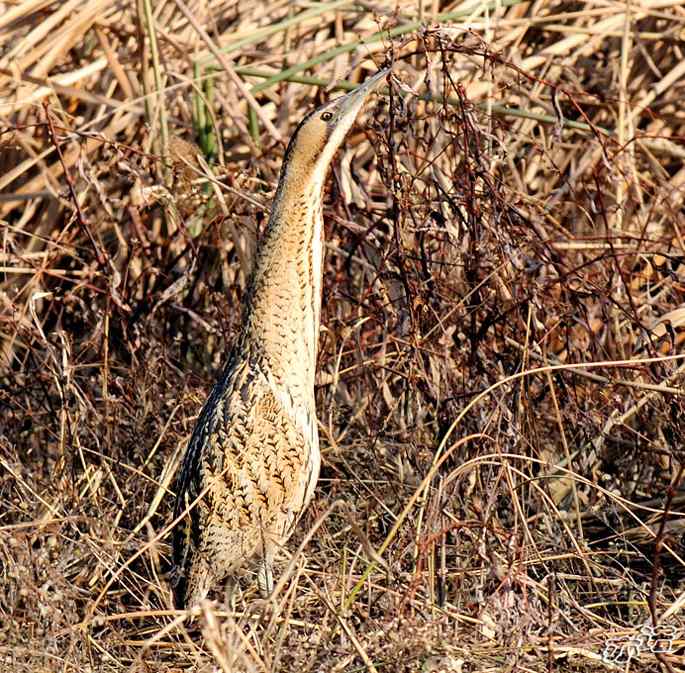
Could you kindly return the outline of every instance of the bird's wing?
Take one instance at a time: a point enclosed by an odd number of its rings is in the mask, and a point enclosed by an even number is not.
[[[216,409],[226,394],[236,373],[235,364],[235,357],[232,353],[222,375],[213,388],[200,413],[186,451],[176,482],[176,498],[174,510],[174,520],[180,519],[172,531],[172,552],[173,568],[171,580],[175,604],[179,607],[184,606],[188,579],[194,555],[201,542],[200,508],[196,506],[203,489],[202,451],[213,427],[217,423]]]

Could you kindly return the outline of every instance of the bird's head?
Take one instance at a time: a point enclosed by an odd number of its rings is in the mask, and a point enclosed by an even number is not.
[[[299,174],[324,175],[334,155],[352,126],[367,96],[388,73],[390,69],[385,69],[376,74],[350,93],[328,102],[306,115],[294,133],[287,148],[283,163],[283,172],[294,171]]]

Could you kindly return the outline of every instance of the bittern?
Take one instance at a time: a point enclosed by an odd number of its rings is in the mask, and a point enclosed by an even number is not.
[[[234,575],[251,563],[256,568],[259,588],[264,597],[273,591],[273,561],[276,550],[284,545],[311,499],[319,475],[320,457],[314,390],[321,307],[323,247],[322,196],[330,163],[356,118],[367,96],[388,70],[381,71],[352,92],[327,103],[306,115],[297,127],[286,150],[268,225],[259,249],[245,299],[242,328],[225,367],[203,407],[190,440],[176,484],[175,520],[181,517],[173,532],[173,563],[172,582],[176,606],[194,605],[207,595],[213,584]]]

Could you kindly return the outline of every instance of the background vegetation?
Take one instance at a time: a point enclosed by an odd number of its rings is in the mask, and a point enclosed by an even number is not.
[[[8,671],[492,671],[684,670],[685,630],[684,346],[685,342],[684,83],[683,0],[496,2],[308,2],[24,0],[0,2],[0,219],[0,669]],[[324,466],[316,497],[280,562],[281,580],[271,604],[261,603],[247,581],[233,610],[220,592],[191,614],[171,610],[168,576],[173,479],[195,418],[236,334],[245,285],[289,135],[306,110],[392,62],[393,80],[370,103],[334,164],[326,207],[325,303],[317,395]],[[643,626],[671,629],[675,638],[656,647]]]

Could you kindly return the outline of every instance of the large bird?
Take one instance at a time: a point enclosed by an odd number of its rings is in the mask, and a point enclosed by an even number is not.
[[[321,466],[314,391],[322,290],[323,235],[322,196],[330,163],[354,122],[366,98],[388,71],[381,71],[352,92],[327,103],[306,115],[297,127],[287,147],[266,233],[261,243],[246,297],[241,331],[225,367],[198,417],[176,484],[175,519],[181,517],[173,532],[173,585],[175,603],[178,608],[198,603],[216,583],[233,575],[251,562],[256,563],[258,584],[264,597],[273,590],[273,561],[276,550],[286,543],[313,494]]]

